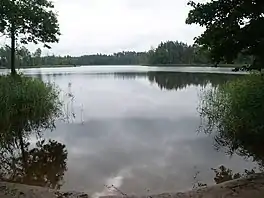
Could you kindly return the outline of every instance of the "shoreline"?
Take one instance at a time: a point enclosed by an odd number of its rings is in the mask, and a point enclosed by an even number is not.
[[[264,198],[264,173],[257,173],[244,178],[233,180],[219,184],[214,185],[193,190],[184,192],[166,193],[151,195],[128,195],[104,196],[101,198],[165,198],[217,198],[222,197],[229,198],[233,198],[237,197],[242,198]],[[24,198],[85,198],[92,197],[87,194],[80,192],[66,192],[58,191],[42,187],[32,186],[22,184],[18,184],[0,181],[0,198],[15,198],[13,197]]]
[[[90,66],[110,66],[108,67],[115,66],[138,66],[155,67],[202,67],[223,68],[232,68],[246,66],[246,64],[220,64],[216,67],[212,64],[153,64],[155,65],[149,64],[145,64],[133,65],[127,64],[129,65],[46,65],[32,66],[28,66],[18,67],[15,69],[21,69],[38,68],[56,68],[69,67],[73,67]],[[0,67],[0,69],[9,69],[11,68]]]
[[[144,64],[146,65],[141,65],[141,66],[158,67],[203,67],[207,68],[205,67],[219,68],[232,68],[245,66],[248,64],[218,64],[217,67],[213,64],[153,64],[155,65],[148,64]]]

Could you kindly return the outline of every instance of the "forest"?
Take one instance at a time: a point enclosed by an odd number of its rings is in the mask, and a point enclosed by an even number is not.
[[[68,66],[91,65],[161,65],[169,65],[171,66],[179,64],[211,64],[210,57],[208,51],[197,45],[188,45],[182,42],[174,41],[168,41],[166,42],[162,42],[155,48],[153,48],[146,52],[125,51],[111,54],[99,54],[76,56],[76,57],[68,55],[67,56],[43,55],[42,51],[39,47],[35,52],[31,52],[24,46],[18,46],[16,50],[16,68],[35,67],[41,67]],[[3,68],[10,68],[10,62],[11,58],[10,54],[10,47],[6,45],[0,48],[0,66]],[[250,64],[252,61],[252,57],[239,55],[236,60],[228,63],[243,64]]]
[[[37,48],[35,52],[30,52],[26,47],[22,46],[17,48],[16,53],[16,68],[31,67],[35,67],[48,66],[52,67],[57,66],[90,65],[138,65],[145,62],[144,58],[146,58],[146,53],[140,52],[133,52],[131,51],[115,53],[110,55],[103,54],[85,55],[77,57],[69,56],[57,56],[53,55],[43,56],[41,48]],[[0,48],[0,66],[7,68],[11,67],[10,66],[10,62],[11,58],[10,53],[10,46],[5,46]]]

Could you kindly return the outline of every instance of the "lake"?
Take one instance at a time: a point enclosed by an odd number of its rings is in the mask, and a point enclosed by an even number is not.
[[[136,194],[159,193],[191,189],[196,180],[209,184],[213,183],[214,172],[210,169],[222,164],[235,171],[242,171],[246,168],[252,168],[255,164],[235,155],[231,157],[225,154],[224,150],[216,151],[213,146],[213,138],[197,131],[200,124],[199,114],[197,110],[199,103],[199,96],[203,90],[239,77],[226,68],[164,68],[133,66],[116,66],[106,67],[96,66],[94,67],[60,68],[26,69],[21,71],[28,75],[32,75],[56,84],[62,91],[61,96],[64,102],[64,109],[67,117],[66,121],[58,121],[56,129],[52,132],[47,131],[44,136],[64,143],[68,152],[67,171],[64,178],[63,190],[84,191],[94,196],[110,194],[105,185],[113,185],[127,194]],[[199,172],[196,179],[193,177]]]

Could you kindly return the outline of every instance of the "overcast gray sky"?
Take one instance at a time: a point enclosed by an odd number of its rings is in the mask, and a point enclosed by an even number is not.
[[[111,53],[126,50],[145,51],[155,46],[162,41],[171,40],[177,40],[193,44],[193,38],[201,33],[201,27],[185,25],[185,20],[190,8],[187,4],[188,0],[54,0],[56,9],[58,13],[60,26],[62,35],[58,44],[53,44],[51,50],[45,50],[44,54],[76,55],[99,53]],[[32,45],[28,47],[33,50],[37,47]],[[1,41],[8,43],[8,40],[5,39]]]

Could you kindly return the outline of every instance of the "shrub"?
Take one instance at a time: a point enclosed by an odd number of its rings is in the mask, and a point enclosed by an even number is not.
[[[217,135],[215,137],[217,146],[224,146],[228,148],[229,153],[237,152],[239,154],[246,156],[251,156],[256,160],[263,161],[264,157],[264,82],[264,77],[259,74],[251,74],[227,83],[223,85],[205,92],[202,95],[199,111],[201,115],[202,121],[201,129],[207,133],[213,133]]]
[[[54,123],[56,119],[60,116],[61,112],[61,103],[58,97],[59,93],[58,89],[51,84],[45,83],[39,79],[28,77],[21,75],[17,75],[13,76],[9,75],[2,75],[0,78],[0,142],[1,146],[12,144],[16,141],[19,136],[23,137],[27,137],[33,132],[40,134],[41,130],[50,128],[51,130],[55,127]]]

